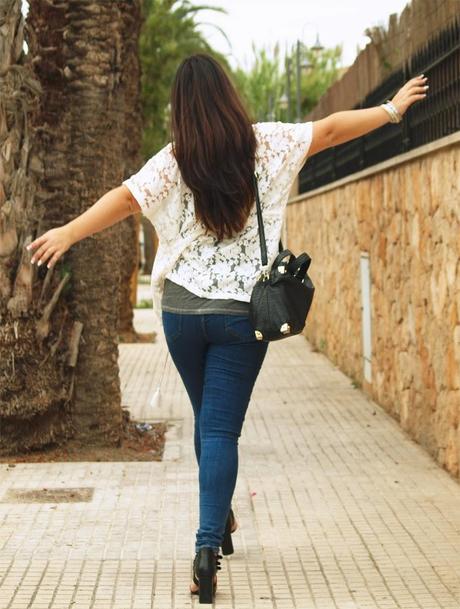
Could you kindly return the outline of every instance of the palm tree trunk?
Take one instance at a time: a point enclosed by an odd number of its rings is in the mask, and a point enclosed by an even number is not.
[[[142,143],[141,74],[139,55],[139,38],[142,21],[140,2],[133,3],[121,3],[124,32],[124,55],[122,65],[122,76],[121,81],[125,102],[124,135],[125,139],[124,148],[124,179],[138,170],[142,163],[140,151]],[[134,342],[139,339],[133,325],[133,307],[136,303],[137,282],[139,262],[139,237],[140,213],[128,218],[122,225],[122,255],[120,308],[119,329],[120,339],[124,342]]]
[[[31,265],[24,245],[53,226],[59,226],[76,217],[138,166],[136,125],[126,124],[139,111],[133,90],[137,76],[128,74],[135,65],[141,1],[96,3],[89,0],[37,0],[31,2],[25,31],[30,54],[23,55],[23,23],[20,0],[0,1],[0,145],[2,152],[0,166],[0,453],[11,453],[61,442],[72,436],[93,444],[119,444],[122,420],[118,366],[118,331],[122,269],[129,279],[137,252],[136,221],[133,217],[75,244],[51,270]],[[129,262],[124,266],[123,255]]]
[[[106,191],[120,184],[127,171],[127,152],[125,120],[133,108],[123,80],[125,53],[126,13],[130,5],[139,12],[139,1],[130,4],[122,1],[95,3],[89,0],[37,0],[30,5],[29,19],[30,49],[36,60],[34,66],[45,92],[37,128],[45,160],[44,174],[40,186],[45,203],[41,231],[64,223],[80,214],[91,205]],[[71,286],[67,298],[70,315],[83,324],[71,409],[74,436],[83,441],[100,444],[117,445],[120,441],[122,418],[118,362],[118,332],[122,281],[126,283],[123,257],[133,239],[133,219],[128,219],[77,243],[66,253],[62,266],[71,270]],[[129,29],[134,36],[136,27]]]
[[[0,199],[0,452],[4,454],[42,446],[63,438],[69,434],[71,423],[68,405],[72,393],[75,360],[78,353],[81,324],[71,316],[62,296],[68,288],[69,276],[63,268],[59,274],[52,271],[48,273],[30,264],[30,255],[24,248],[31,240],[31,222],[41,226],[43,209],[36,201],[43,201],[44,194],[40,189],[40,176],[43,171],[43,160],[36,148],[33,127],[38,115],[41,87],[23,50],[24,26],[20,0],[6,0],[0,4],[0,115]]]

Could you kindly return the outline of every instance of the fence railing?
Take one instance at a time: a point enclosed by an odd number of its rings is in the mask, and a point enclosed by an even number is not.
[[[395,72],[353,109],[364,108],[376,106],[392,98],[408,79],[423,73],[428,77],[429,87],[427,97],[411,106],[407,111],[401,123],[389,123],[361,137],[323,151],[309,158],[299,175],[299,193],[307,192],[409,150],[460,130],[460,17],[434,37],[420,50],[409,58],[402,68]]]

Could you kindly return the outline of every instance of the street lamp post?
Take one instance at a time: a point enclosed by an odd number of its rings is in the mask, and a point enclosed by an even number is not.
[[[285,91],[282,95],[278,101],[279,107],[284,110],[287,110],[287,122],[291,122],[292,118],[292,107],[291,84],[291,58],[286,54],[285,60],[286,80],[286,87]]]
[[[296,46],[296,122],[301,122],[301,97],[300,93],[301,85],[301,77],[300,54],[301,41],[298,38]]]
[[[268,105],[268,119],[269,121],[273,121],[276,119],[275,118],[274,97],[272,93],[269,94]]]
[[[302,118],[301,113],[301,68],[310,69],[314,66],[307,60],[302,65],[300,60],[301,50],[302,47],[306,49],[308,48],[298,38],[296,46],[296,122],[301,122]],[[316,54],[324,49],[319,40],[319,35],[317,34],[315,43],[310,49]]]
[[[307,48],[298,38],[296,45],[296,122],[301,122],[302,118],[301,113],[301,69],[311,69],[313,66],[308,60],[301,63],[301,53],[302,47]],[[291,88],[292,66],[292,59],[286,51],[285,65],[286,73],[286,90],[278,101],[280,108],[287,111],[287,121],[291,123],[292,117],[292,99]],[[319,35],[317,34],[315,44],[310,48],[315,54],[324,49],[319,40]]]
[[[287,106],[288,122],[291,122],[292,118],[292,109],[291,86],[291,58],[287,56],[287,64],[286,68],[287,76]]]

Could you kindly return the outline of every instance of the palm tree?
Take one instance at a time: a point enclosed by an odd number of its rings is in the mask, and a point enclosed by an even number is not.
[[[31,217],[36,213],[39,226],[42,220],[42,208],[38,202],[43,199],[39,177],[43,170],[43,159],[34,146],[33,124],[37,116],[41,87],[23,50],[24,26],[20,0],[7,0],[0,5],[0,22],[3,26],[0,30],[0,145],[4,151],[0,181],[0,441],[0,452],[6,452],[43,445],[67,433],[70,425],[67,407],[74,376],[74,368],[81,327],[80,323],[73,319],[63,301],[69,277],[64,268],[59,275],[36,273],[24,248],[30,240]]]
[[[0,308],[2,318],[0,340],[0,449],[6,451],[40,447],[73,436],[83,441],[102,444],[119,444],[122,426],[122,416],[118,367],[118,332],[122,282],[133,270],[132,256],[123,271],[120,261],[127,250],[136,253],[134,220],[130,218],[74,245],[51,271],[30,265],[30,254],[25,254],[24,246],[36,236],[77,216],[108,190],[118,185],[138,164],[140,127],[132,116],[139,112],[138,97],[134,94],[136,75],[129,77],[135,61],[141,0],[95,3],[84,0],[36,0],[31,3],[26,26],[29,60],[22,55],[22,20],[19,0],[8,0],[1,3],[10,27],[0,30],[1,79],[11,79],[9,97],[4,86],[0,87],[0,130],[5,128],[12,155],[2,184],[6,196],[1,197]],[[31,91],[39,96],[39,104],[33,113],[22,102]],[[4,68],[13,68],[4,76]]]

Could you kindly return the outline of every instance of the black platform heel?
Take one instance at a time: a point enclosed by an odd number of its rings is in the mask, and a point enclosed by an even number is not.
[[[221,546],[223,555],[228,555],[234,553],[234,549],[232,540],[231,533],[235,531],[237,527],[235,529],[234,527],[236,523],[235,516],[231,507],[227,519],[224,534]]]
[[[191,594],[199,594],[199,600],[200,604],[212,604],[216,591],[217,582],[216,573],[221,568],[219,559],[223,556],[217,553],[210,547],[203,547],[196,553],[193,564],[193,582],[200,588]]]

